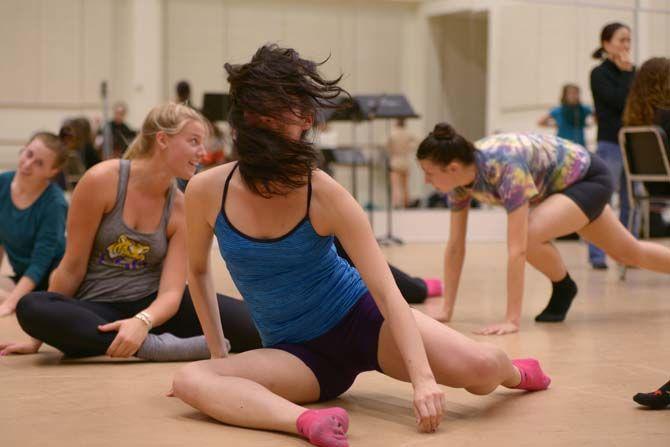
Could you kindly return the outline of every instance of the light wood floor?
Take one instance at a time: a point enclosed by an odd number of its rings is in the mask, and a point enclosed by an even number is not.
[[[670,446],[670,410],[656,412],[639,409],[630,397],[636,392],[650,390],[670,378],[670,276],[637,270],[630,271],[626,282],[619,282],[615,268],[600,273],[587,268],[585,246],[570,241],[559,246],[581,291],[565,324],[536,325],[531,318],[542,309],[548,297],[549,283],[530,268],[528,272],[522,333],[494,338],[472,337],[496,343],[514,357],[537,356],[554,382],[547,392],[526,393],[501,389],[486,397],[473,396],[462,390],[447,389],[447,417],[438,433],[427,435],[416,432],[411,407],[411,387],[373,372],[361,375],[351,390],[333,403],[348,409],[352,420],[349,437],[352,446],[623,446]],[[0,359],[0,446],[263,446],[307,446],[305,441],[287,435],[234,428],[214,422],[175,399],[164,397],[178,363],[154,364],[135,361],[111,362],[103,358],[64,362],[56,351],[45,347],[38,355]],[[505,245],[496,243],[470,244],[453,327],[467,334],[480,325],[501,318],[504,312]],[[391,262],[419,276],[440,276],[443,246],[436,244],[413,244],[384,250]],[[231,294],[235,292],[219,256],[215,255],[218,291]],[[14,339],[21,334],[14,318],[0,319],[0,340]],[[418,308],[441,305],[439,299]]]

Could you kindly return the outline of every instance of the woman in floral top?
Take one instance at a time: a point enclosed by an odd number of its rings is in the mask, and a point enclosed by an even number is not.
[[[427,182],[448,195],[452,212],[449,237],[445,259],[445,307],[437,318],[443,321],[451,320],[464,257],[467,217],[470,200],[474,198],[482,202],[503,206],[508,214],[508,236],[507,311],[504,322],[487,326],[476,332],[485,335],[518,332],[524,285],[524,271],[526,260],[552,281],[553,289],[548,305],[534,320],[541,322],[563,322],[577,291],[577,286],[570,277],[559,253],[551,242],[555,238],[575,232],[602,249],[620,263],[670,273],[670,249],[657,244],[636,240],[615,217],[608,203],[612,192],[612,183],[608,169],[604,162],[579,145],[554,136],[535,134],[503,134],[485,138],[473,144],[458,134],[449,124],[439,124],[420,145],[417,154]]]

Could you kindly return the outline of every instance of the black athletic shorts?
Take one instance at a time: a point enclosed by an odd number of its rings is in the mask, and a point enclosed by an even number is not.
[[[586,174],[582,179],[559,192],[565,195],[575,202],[588,218],[590,223],[596,220],[610,201],[614,188],[613,179],[607,165],[596,155],[592,153],[590,166]]]

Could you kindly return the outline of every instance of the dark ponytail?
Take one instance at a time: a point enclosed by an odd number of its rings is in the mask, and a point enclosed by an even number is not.
[[[422,160],[426,159],[437,164],[445,166],[455,160],[459,161],[467,165],[471,165],[475,160],[474,156],[476,149],[472,143],[456,132],[450,124],[442,122],[435,125],[434,129],[421,143],[417,151],[417,159]]]
[[[239,169],[243,180],[250,190],[264,197],[282,195],[305,185],[312,170],[316,168],[319,156],[312,144],[306,141],[306,131],[298,141],[287,138],[279,132],[262,126],[257,119],[261,117],[268,117],[280,123],[287,123],[286,112],[292,112],[297,119],[316,118],[317,110],[335,106],[335,99],[341,95],[349,96],[347,92],[337,85],[341,78],[330,80],[324,79],[316,69],[325,62],[317,63],[304,59],[294,50],[271,44],[259,48],[249,63],[238,65],[224,64],[230,86],[231,107],[229,121],[233,131],[233,145],[239,159]]]
[[[591,57],[594,59],[598,59],[599,60],[604,58],[605,52],[604,48],[601,46],[592,53]]]
[[[609,42],[617,31],[622,28],[630,29],[628,26],[619,22],[610,23],[603,27],[600,38],[601,46],[592,53],[592,58],[597,59],[602,59],[606,53],[604,47],[604,42]]]

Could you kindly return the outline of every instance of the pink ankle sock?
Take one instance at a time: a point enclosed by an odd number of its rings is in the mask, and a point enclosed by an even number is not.
[[[427,289],[427,297],[437,297],[442,295],[443,291],[443,285],[440,279],[431,278],[429,279],[423,279],[426,285]]]
[[[308,410],[302,413],[298,418],[296,424],[299,433],[310,441],[314,445],[322,447],[347,447],[349,446],[346,436],[349,424],[348,415],[344,409],[337,407],[315,410]]]
[[[549,386],[551,380],[542,370],[539,363],[536,359],[529,358],[527,359],[516,359],[512,360],[513,365],[518,368],[521,378],[521,382],[514,388],[531,391],[546,390]]]

